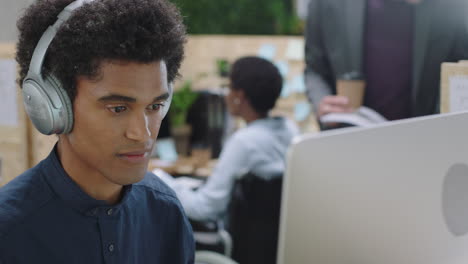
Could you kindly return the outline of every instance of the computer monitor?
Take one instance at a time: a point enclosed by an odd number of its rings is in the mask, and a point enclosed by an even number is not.
[[[169,138],[171,137],[170,124],[171,123],[170,119],[170,115],[168,113],[163,119],[161,122],[160,129],[159,128],[158,138]]]
[[[215,91],[198,91],[198,97],[188,112],[187,121],[192,126],[192,132],[190,142],[191,146],[194,147],[202,148],[206,147],[210,149],[212,154],[211,158],[218,158],[222,148],[222,142],[225,131],[227,116],[227,112],[223,95]]]
[[[288,153],[286,174],[284,179],[278,257],[278,264],[468,264],[468,172],[468,113],[458,113],[417,118],[393,122],[370,128],[351,128],[303,136],[295,140]]]

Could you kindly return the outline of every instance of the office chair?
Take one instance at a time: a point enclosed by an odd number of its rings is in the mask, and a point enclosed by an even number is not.
[[[222,220],[223,219],[216,220],[202,221],[198,221],[190,219],[188,220],[192,226],[197,251],[205,251],[214,252],[222,254],[227,257],[231,257],[232,251],[232,240],[231,236],[226,229]]]
[[[195,254],[195,264],[238,264],[238,263],[227,257],[218,253],[210,251],[196,251]]]
[[[266,263],[276,263],[281,199],[281,195],[283,179],[282,174],[273,176],[269,181],[250,173],[236,181],[228,211],[229,219],[229,232],[232,236],[233,244],[233,249],[232,258],[240,263],[245,264],[253,263],[257,264]]]
[[[236,261],[243,264],[272,264],[276,263],[281,198],[283,175],[274,175],[269,181],[250,173],[236,181],[233,191],[231,201],[228,210],[228,229],[233,241],[233,249],[232,258]]]
[[[231,200],[228,207],[227,222],[221,220],[215,221],[191,221],[195,239],[197,251],[207,251],[222,254],[230,258],[232,248],[232,259],[243,264],[272,264],[276,263],[282,185],[282,174],[272,176],[270,180],[266,180],[250,173],[235,181],[232,193]]]

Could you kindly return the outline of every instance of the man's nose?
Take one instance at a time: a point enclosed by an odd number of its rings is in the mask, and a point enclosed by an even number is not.
[[[126,132],[126,137],[129,139],[140,142],[144,142],[148,141],[151,137],[151,134],[149,118],[146,114],[138,114],[131,118],[131,120],[128,125]]]

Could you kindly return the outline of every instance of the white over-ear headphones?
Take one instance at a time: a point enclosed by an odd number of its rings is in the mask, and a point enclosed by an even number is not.
[[[41,73],[45,56],[48,48],[59,28],[71,15],[74,10],[93,0],[76,0],[64,8],[64,10],[58,15],[58,19],[54,24],[48,27],[41,37],[33,53],[28,72],[22,84],[23,99],[26,111],[32,122],[39,132],[47,135],[54,134],[65,134],[70,132],[73,126],[73,114],[72,103],[67,93],[58,79],[52,75],[47,75],[43,77]],[[168,110],[172,97],[172,84],[169,84],[169,91],[170,97],[161,112],[164,117]]]
[[[78,0],[68,5],[59,15],[56,22],[47,28],[37,44],[29,65],[29,70],[23,82],[23,100],[25,108],[32,122],[39,132],[46,135],[67,133],[70,132],[73,126],[73,112],[72,105],[67,93],[63,88],[60,82],[52,75],[48,75],[43,78],[41,72],[47,50],[50,44],[56,35],[59,28],[71,15],[74,10],[90,0]]]

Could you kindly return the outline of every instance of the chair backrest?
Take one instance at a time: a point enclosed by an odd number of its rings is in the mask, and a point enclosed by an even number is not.
[[[282,175],[276,175],[269,180],[266,180],[252,174],[248,174],[236,181],[234,186],[231,201],[228,210],[228,218],[229,216],[228,228],[233,240],[233,259],[240,263],[245,264],[255,263],[256,264],[272,264],[276,263],[279,224],[281,198],[282,184],[283,179]]]
[[[196,251],[195,254],[195,264],[238,264],[238,263],[227,257],[218,253],[210,251]]]

